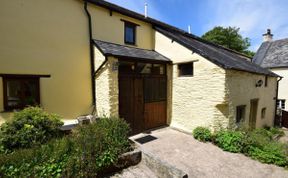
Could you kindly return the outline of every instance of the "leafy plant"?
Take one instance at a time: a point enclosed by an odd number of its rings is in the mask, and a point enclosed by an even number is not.
[[[67,138],[61,138],[63,139],[53,140],[46,144],[40,147],[36,147],[28,149],[24,149],[18,150],[10,154],[4,155],[6,154],[0,154],[0,177],[56,177],[60,177],[64,167],[69,157],[73,150],[73,145],[71,139]]]
[[[54,114],[50,114],[46,112],[42,109],[38,107],[29,107],[19,112],[16,112],[11,122],[7,122],[1,125],[0,130],[0,150],[5,151],[12,151],[19,148],[29,148],[36,145],[39,145],[48,141],[51,139],[56,137],[60,135],[60,131],[59,127],[63,125],[63,122],[60,121],[60,117]]]
[[[207,141],[211,141],[212,135],[211,131],[207,128],[203,127],[197,127],[193,130],[193,134],[194,138],[200,141],[205,142]]]
[[[94,177],[105,168],[106,168],[112,165],[118,160],[118,156],[123,153],[129,150],[130,146],[128,135],[130,129],[128,125],[124,120],[116,118],[102,118],[96,122],[89,125],[80,126],[73,132],[72,136],[76,147],[75,154],[71,158],[68,163],[66,168],[65,173],[67,177]]]
[[[124,120],[116,118],[102,118],[95,123],[79,126],[72,134],[72,135],[54,139],[43,145],[38,147],[34,147],[27,149],[19,149],[10,154],[0,154],[0,177],[97,177],[102,170],[114,164],[118,159],[119,155],[127,151],[129,151],[130,147],[128,136],[130,130],[128,125]]]
[[[238,131],[222,130],[223,131],[219,131],[215,136],[216,137],[215,140],[216,145],[217,145],[221,148],[226,151],[237,153],[241,152],[245,146],[244,143],[245,136],[243,132]]]
[[[288,164],[288,160],[287,155],[285,155],[285,146],[279,143],[271,142],[273,143],[269,143],[266,145],[261,146],[263,147],[249,146],[248,153],[246,154],[252,158],[260,161],[261,162],[271,164],[275,164],[279,166],[287,166]]]

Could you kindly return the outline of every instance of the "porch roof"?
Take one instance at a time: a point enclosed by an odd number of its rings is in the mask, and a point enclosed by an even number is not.
[[[130,47],[113,43],[99,40],[94,40],[94,43],[96,47],[100,50],[103,55],[108,56],[123,57],[139,59],[146,60],[156,61],[167,62],[171,62],[171,60],[157,52],[153,50],[142,49],[134,47]]]

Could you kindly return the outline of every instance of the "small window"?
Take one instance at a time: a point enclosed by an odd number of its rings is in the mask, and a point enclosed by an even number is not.
[[[167,98],[167,80],[164,78],[145,78],[144,83],[144,99],[145,103],[149,103],[156,102],[165,101]]]
[[[279,99],[278,101],[277,99],[277,108],[284,109],[285,109],[285,101],[287,101],[283,99]]]
[[[161,75],[165,74],[165,65],[161,64],[153,64],[152,73],[152,74]]]
[[[148,63],[137,63],[136,72],[136,73],[145,74],[151,74],[152,70],[152,64]]]
[[[261,118],[264,119],[266,115],[266,108],[262,108],[261,113]]]
[[[245,119],[245,110],[246,106],[244,105],[240,105],[242,106],[237,106],[236,109],[236,122],[237,124],[244,121]]]
[[[3,84],[4,90],[3,88],[4,94],[4,106],[5,110],[22,109],[27,106],[33,106],[38,105],[40,104],[39,85],[39,78],[31,77],[10,77],[6,78],[3,78]]]
[[[189,63],[181,64],[178,65],[178,73],[180,77],[183,76],[193,76],[194,71],[193,70],[193,62]]]
[[[136,25],[128,22],[125,22],[124,37],[125,44],[135,45],[136,43]]]
[[[134,73],[135,64],[134,62],[130,62],[122,61],[117,64],[119,65],[118,68],[119,74],[130,74]]]
[[[268,76],[265,76],[265,87],[269,86],[268,85]]]

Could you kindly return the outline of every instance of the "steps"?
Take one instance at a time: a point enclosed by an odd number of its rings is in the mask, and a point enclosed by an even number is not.
[[[120,173],[118,173],[110,177],[111,178],[158,178],[158,176],[151,170],[142,162],[141,161],[138,165],[127,168],[129,169],[125,169]]]

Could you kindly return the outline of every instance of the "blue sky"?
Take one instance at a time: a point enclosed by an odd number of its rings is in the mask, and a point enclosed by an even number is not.
[[[189,24],[191,27],[191,32],[196,35],[200,36],[215,26],[233,26],[240,27],[240,32],[243,37],[247,37],[251,39],[251,46],[249,50],[256,51],[262,42],[262,34],[265,33],[267,28],[271,29],[275,39],[288,38],[288,0],[106,0],[108,1],[129,9],[144,14],[144,5],[146,1],[148,4],[148,16],[170,24],[187,31]]]

